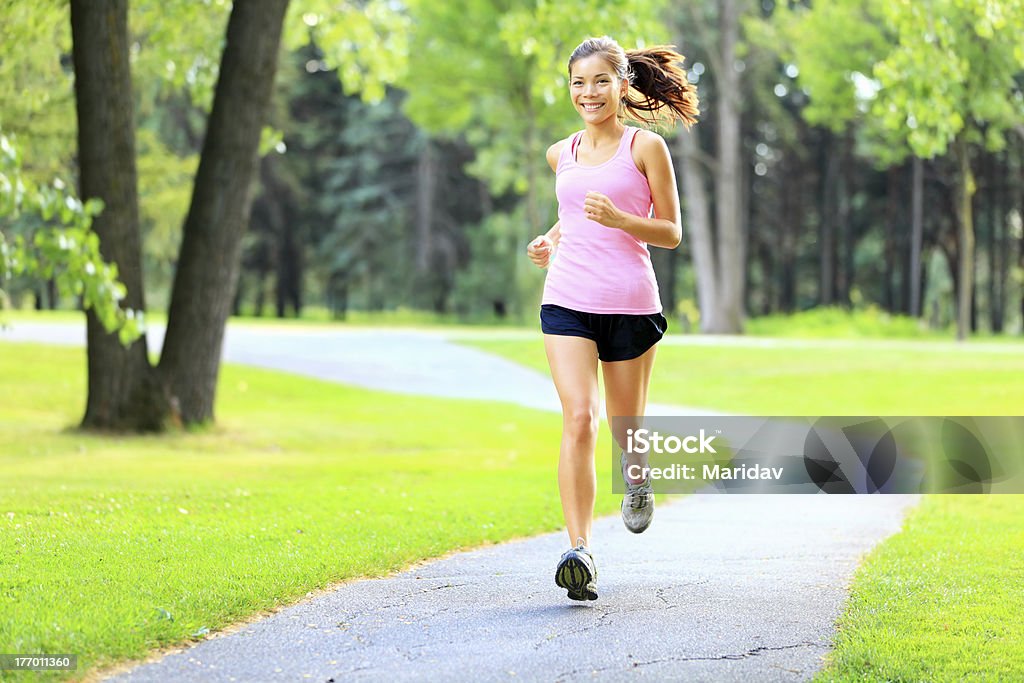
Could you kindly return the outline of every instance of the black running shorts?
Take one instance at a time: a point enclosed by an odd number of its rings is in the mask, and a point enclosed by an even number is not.
[[[606,362],[630,360],[641,356],[662,338],[668,327],[666,318],[660,313],[642,315],[620,314],[603,314],[582,312],[552,304],[543,304],[540,313],[541,327],[544,334],[582,337],[594,341],[597,346],[599,359]]]

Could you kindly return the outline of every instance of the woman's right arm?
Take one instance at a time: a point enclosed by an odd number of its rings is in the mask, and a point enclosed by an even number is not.
[[[538,236],[531,241],[527,249],[527,255],[534,264],[540,268],[546,268],[550,262],[550,258],[560,239],[560,223],[556,222],[547,233]]]

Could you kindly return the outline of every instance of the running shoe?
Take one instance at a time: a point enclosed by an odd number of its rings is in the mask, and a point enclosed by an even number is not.
[[[558,586],[567,590],[567,594],[570,599],[581,601],[586,600],[596,600],[598,596],[596,587],[597,577],[597,569],[592,553],[585,545],[583,538],[578,538],[576,547],[564,552],[556,568],[555,581]]]
[[[623,452],[620,457],[620,467],[625,485],[625,492],[621,506],[621,514],[625,527],[630,531],[637,534],[641,533],[649,527],[653,518],[655,503],[654,495],[649,475],[643,482],[636,484],[631,483],[626,475],[626,460]]]

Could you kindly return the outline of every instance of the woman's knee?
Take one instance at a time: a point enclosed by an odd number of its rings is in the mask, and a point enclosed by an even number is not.
[[[599,413],[597,405],[582,404],[566,407],[563,412],[563,428],[566,435],[575,441],[590,442],[596,439],[599,426]]]

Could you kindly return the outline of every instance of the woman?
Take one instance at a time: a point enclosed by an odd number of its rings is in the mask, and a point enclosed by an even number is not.
[[[679,63],[684,59],[667,45],[625,52],[611,37],[588,38],[573,51],[568,64],[570,97],[586,128],[548,148],[547,159],[555,174],[559,221],[544,235],[536,237],[527,248],[528,257],[539,267],[548,268],[540,315],[546,353],[564,415],[558,474],[561,503],[571,545],[556,568],[556,582],[574,600],[596,600],[597,569],[589,547],[596,490],[595,453],[599,421],[598,364],[604,376],[607,418],[643,416],[657,343],[667,328],[647,245],[673,249],[681,240],[681,218],[674,171],[666,143],[659,134],[623,124],[626,119],[652,123],[682,121],[687,127],[696,122],[698,98]],[[654,498],[649,480],[627,475],[640,473],[624,455],[619,459],[626,485],[621,511],[626,528],[638,534],[648,528],[653,514]],[[624,451],[626,430],[636,422],[616,419],[612,436]]]

